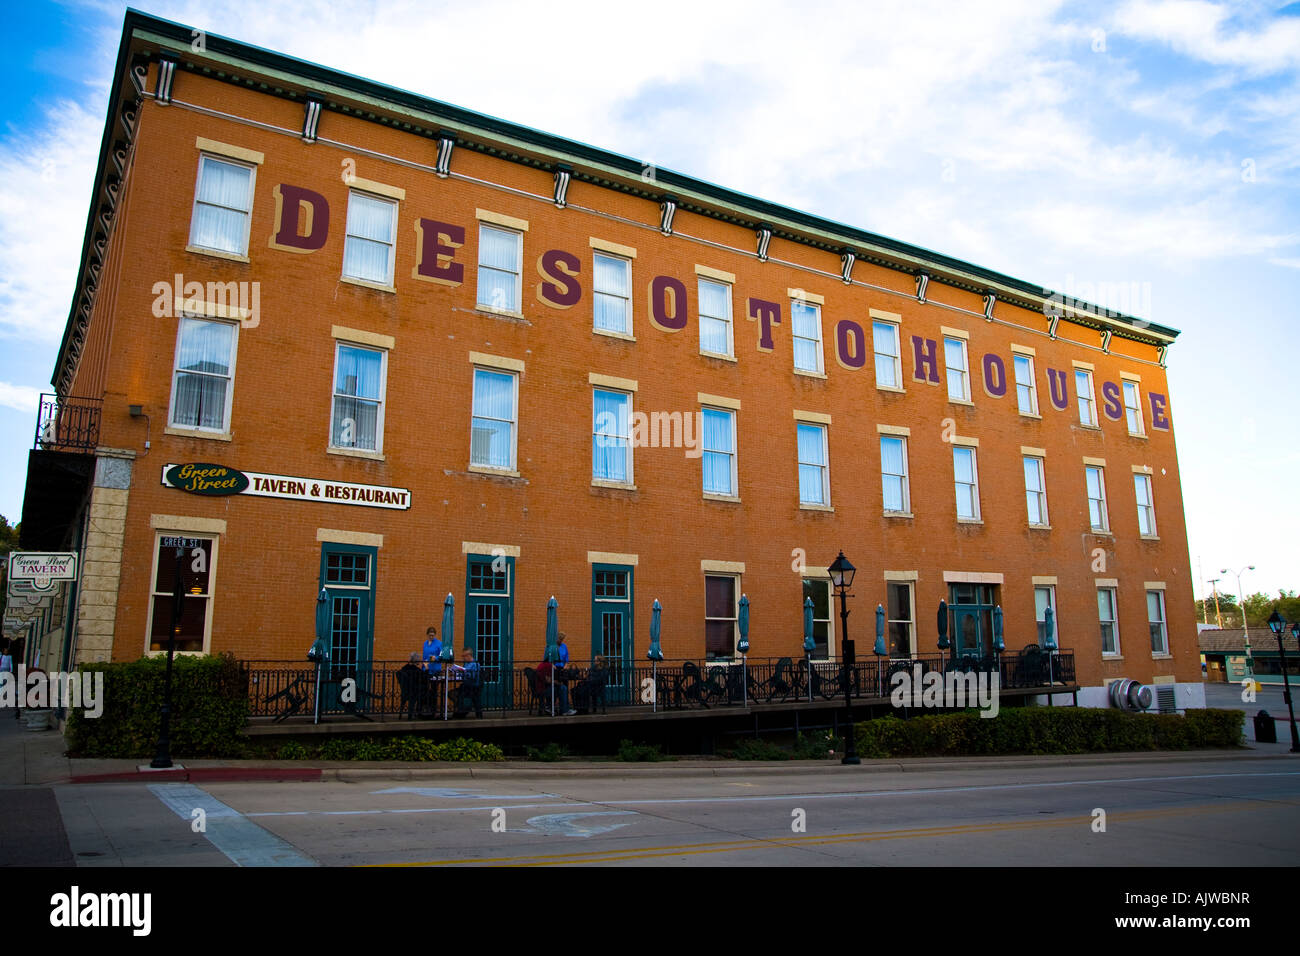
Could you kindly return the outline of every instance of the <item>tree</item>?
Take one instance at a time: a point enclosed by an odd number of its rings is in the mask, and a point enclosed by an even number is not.
[[[8,554],[18,549],[21,523],[11,526],[4,515],[0,515],[0,562],[6,570],[0,578],[7,579]],[[7,587],[0,589],[0,616],[7,606]]]

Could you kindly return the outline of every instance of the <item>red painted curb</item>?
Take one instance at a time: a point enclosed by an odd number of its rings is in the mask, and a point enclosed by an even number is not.
[[[164,782],[223,782],[272,780],[279,781],[315,781],[321,779],[322,771],[316,768],[291,769],[269,768],[197,768],[149,771],[136,771],[72,776],[68,781],[74,784],[153,781]]]

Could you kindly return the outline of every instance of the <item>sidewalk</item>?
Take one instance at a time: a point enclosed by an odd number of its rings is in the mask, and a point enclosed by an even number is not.
[[[740,761],[711,758],[697,758],[648,763],[590,761],[471,763],[435,763],[177,759],[175,768],[165,771],[148,770],[148,760],[67,758],[63,736],[57,731],[28,732],[9,712],[0,710],[0,787],[106,782],[336,780],[372,778],[415,779],[494,777],[517,774],[530,777],[597,775],[610,777],[665,776],[732,776],[762,774],[804,775],[825,773],[932,772],[960,770],[1191,762],[1219,759],[1238,761],[1279,761],[1289,756],[1290,743],[1257,744],[1250,740],[1243,749],[1046,756],[1019,756],[865,759],[858,768],[846,768],[837,761]]]

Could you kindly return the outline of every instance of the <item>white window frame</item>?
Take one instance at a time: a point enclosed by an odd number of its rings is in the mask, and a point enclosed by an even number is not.
[[[886,647],[890,652],[891,659],[908,659],[915,658],[918,653],[917,641],[916,604],[917,595],[916,580],[888,580],[886,584],[886,599],[885,603],[886,615],[886,632],[885,637]],[[898,623],[907,623],[909,627],[909,654],[907,658],[894,658],[890,644],[890,637],[891,625]],[[894,603],[890,600],[890,589],[902,585],[908,586],[910,619],[906,621],[888,616]]]
[[[170,598],[173,591],[156,591],[155,587],[157,582],[163,538],[174,537],[201,539],[211,543],[208,571],[208,592],[204,596],[206,600],[203,647],[200,651],[176,650],[176,655],[205,655],[211,652],[212,620],[215,597],[219,544],[221,535],[217,533],[169,530],[159,528],[154,530],[153,553],[149,582],[150,586],[146,619],[144,650],[145,656],[158,656],[168,653],[165,646],[157,650],[151,649],[154,606],[158,597]],[[169,555],[170,560],[174,560],[174,555]]]
[[[596,397],[598,393],[621,396],[627,400],[627,434],[614,436],[626,440],[626,480],[598,476],[595,472],[595,462],[593,457],[591,479],[593,484],[631,487],[635,484],[633,444],[631,432],[634,393],[623,389],[595,386],[592,391],[592,405],[593,411],[592,428],[593,456],[596,440],[604,433],[597,431],[596,412]]]
[[[701,433],[699,437],[701,450],[701,486],[705,497],[733,499],[739,497],[737,460],[738,456],[737,413],[735,409],[705,404],[701,406]],[[704,443],[703,414],[706,410],[726,414],[730,423],[731,451],[727,452],[708,448]],[[703,462],[707,454],[728,454],[730,458],[730,492],[711,491],[704,486]]]
[[[476,277],[476,308],[514,315],[522,315],[523,231],[479,220],[478,259]],[[483,301],[484,286],[482,280],[484,269],[505,274],[507,270],[501,270],[484,264],[482,260],[483,238],[485,231],[491,231],[514,237],[516,248],[516,263],[518,267],[514,272],[514,286],[513,303],[505,306],[499,306]]]
[[[1145,437],[1145,429],[1142,412],[1141,403],[1140,382],[1129,379],[1124,379],[1121,384],[1126,423],[1129,435]]]
[[[1050,522],[1045,484],[1045,460],[1041,455],[1022,455],[1024,465],[1032,462],[1036,465],[1039,489],[1030,489],[1028,471],[1025,469],[1025,482],[1027,515],[1029,527],[1050,527]],[[1041,521],[1034,521],[1029,508],[1029,495],[1036,495]]]
[[[805,421],[796,421],[796,453],[799,502],[801,506],[830,507],[829,458],[828,425]],[[819,433],[822,456],[825,463],[805,462],[799,456],[799,445],[798,436],[800,429],[815,429]],[[803,496],[802,468],[806,466],[819,468],[821,480],[821,501],[807,501]]]
[[[1075,368],[1075,385],[1077,397],[1080,424],[1087,427],[1098,427],[1099,423],[1093,374],[1092,370]],[[1079,386],[1081,379],[1087,383],[1087,396]],[[1085,408],[1088,413],[1085,419]]]
[[[1121,656],[1121,650],[1118,619],[1118,607],[1117,588],[1110,586],[1097,586],[1098,595],[1105,591],[1109,595],[1111,619],[1107,620],[1101,617],[1100,601],[1098,602],[1099,624],[1099,635],[1101,639],[1101,653],[1104,658],[1115,658]],[[1100,626],[1110,624],[1113,638],[1113,649],[1109,651],[1105,649],[1104,632]]]
[[[880,434],[881,469],[882,483],[882,505],[883,513],[887,515],[911,515],[909,465],[908,456],[908,437],[903,435],[889,434]],[[902,449],[902,463],[903,471],[901,475],[885,472],[884,445],[886,441],[897,441],[901,443]],[[884,493],[886,476],[901,479],[902,495],[902,511],[890,510],[885,504]]]
[[[1100,465],[1085,465],[1085,494],[1089,503],[1089,525],[1091,532],[1110,533],[1105,477],[1105,467]],[[1087,476],[1090,471],[1097,471],[1097,481],[1100,498],[1093,498],[1087,486]],[[1094,524],[1092,520],[1092,504],[1095,500],[1099,502],[1098,508],[1103,524]]]
[[[943,340],[944,346],[945,375],[948,400],[952,402],[964,403],[970,403],[972,398],[970,383],[968,344],[966,339],[953,336],[945,336]],[[958,346],[960,350],[961,366],[953,366],[948,363],[948,348],[950,344]],[[961,394],[953,395],[953,372],[958,372],[958,379],[961,389]]]
[[[876,377],[876,389],[896,391],[903,391],[901,356],[901,330],[899,322],[872,317],[873,373]],[[875,346],[875,332],[878,327],[888,328],[893,338],[894,353],[891,357],[888,353],[876,351]],[[892,358],[894,383],[881,383],[879,379],[879,361],[881,357]]]
[[[593,250],[593,277],[592,281],[593,311],[593,329],[596,333],[631,337],[633,333],[632,260],[624,256],[620,256],[601,250]],[[626,296],[596,290],[597,263],[601,259],[621,263],[626,269]],[[596,303],[598,295],[621,299],[624,304],[624,327],[620,329],[607,329],[596,324]]]
[[[712,571],[705,571],[704,575],[705,579],[705,622],[714,621],[732,621],[732,653],[730,657],[721,656],[713,658],[708,658],[707,637],[707,626],[704,653],[704,657],[712,663],[735,660],[738,655],[739,633],[738,623],[739,613],[739,603],[741,595],[741,574]],[[733,602],[732,613],[730,617],[710,617],[708,613],[707,600],[708,578],[730,578],[733,583]]]
[[[1138,527],[1140,535],[1145,538],[1154,538],[1158,536],[1155,514],[1152,476],[1144,472],[1134,472],[1135,497],[1138,516]],[[1144,486],[1147,502],[1143,505],[1141,491]],[[1144,530],[1142,526],[1144,514],[1149,528]]]
[[[814,587],[825,587],[827,594],[827,618],[816,618],[814,609],[814,624],[821,622],[827,624],[827,654],[823,657],[813,656],[812,661],[817,662],[827,662],[835,659],[835,627],[834,594],[829,577],[806,576],[801,579],[801,594],[803,583],[807,583]]]
[[[383,455],[384,421],[386,406],[386,386],[388,355],[387,349],[377,347],[340,339],[335,341],[335,360],[331,381],[331,403],[328,442],[328,448],[332,451],[357,452],[372,452],[377,455]],[[377,402],[375,448],[369,449],[354,445],[334,445],[335,404],[340,397],[357,399]],[[377,400],[364,396],[350,396],[338,392],[338,365],[342,348],[380,353],[380,374]]]
[[[1038,399],[1034,356],[1023,352],[1013,352],[1013,378],[1016,388],[1017,409],[1021,415],[1031,417],[1039,417],[1040,411]],[[1028,366],[1028,382],[1022,382],[1020,378],[1021,362]],[[1024,408],[1021,398],[1021,389],[1025,390],[1030,408]]]
[[[398,201],[394,199],[362,190],[350,189],[347,214],[345,221],[345,235],[342,278],[368,283],[389,288],[393,286],[395,265],[398,211]],[[387,205],[390,211],[390,240],[383,244],[387,246],[387,273],[381,280],[370,276],[355,275],[347,272],[348,254],[348,246],[353,239],[369,243],[380,242],[366,237],[355,236],[350,232],[352,204],[353,200],[358,197],[370,201]]]
[[[697,276],[697,301],[699,308],[700,355],[729,358],[735,358],[734,342],[733,299],[733,287],[731,283],[704,276]],[[710,320],[724,323],[726,327],[727,349],[724,354],[704,348],[704,322],[706,318]],[[706,285],[718,286],[725,291],[726,310],[727,314],[723,317],[706,315],[703,310],[703,290]]]
[[[1146,590],[1146,600],[1148,619],[1148,634],[1150,635],[1152,625],[1159,624],[1160,632],[1162,647],[1159,651],[1152,647],[1152,657],[1166,657],[1170,655],[1169,646],[1166,603],[1164,590],[1160,589],[1150,588]],[[1150,597],[1155,594],[1158,598],[1158,604],[1159,620],[1151,620]]]
[[[472,371],[470,460],[469,469],[506,474],[517,474],[517,456],[519,421],[519,373],[511,370],[495,367],[474,365]],[[507,466],[495,466],[490,464],[478,463],[473,460],[473,425],[475,417],[473,410],[479,373],[509,376],[512,380],[512,419],[508,420],[511,426],[511,440],[510,461]],[[484,419],[492,421],[507,421],[504,419]]]
[[[791,316],[792,356],[793,366],[796,371],[819,375],[825,374],[821,305],[801,298],[791,298]],[[795,315],[797,309],[810,309],[815,319],[816,338],[810,338],[798,334]],[[798,364],[798,350],[794,346],[799,342],[814,342],[816,359],[815,367],[807,368]]]
[[[1040,647],[1045,646],[1044,637],[1038,629],[1046,624],[1045,611],[1049,607],[1053,612],[1052,635],[1059,648],[1059,630],[1058,621],[1059,613],[1056,601],[1056,586],[1048,584],[1035,584],[1033,587],[1034,591],[1036,634]],[[1038,608],[1038,598],[1040,592],[1045,592],[1047,596],[1047,603],[1042,613]]]
[[[227,157],[200,151],[200,158],[195,186],[188,246],[194,249],[209,251],[222,255],[231,255],[241,257],[247,257],[249,249],[249,239],[251,228],[251,218],[255,192],[257,167],[255,163],[240,162]],[[241,210],[230,207],[219,207],[240,212],[244,215],[245,226],[241,248],[233,251],[211,246],[202,245],[196,242],[194,233],[197,223],[197,213],[200,202],[199,198],[204,170],[204,166],[209,161],[248,169],[250,173],[247,201],[247,209]]]
[[[982,522],[982,511],[980,503],[977,452],[977,447],[970,445],[961,445],[953,444],[954,488],[957,506],[957,518],[959,522]],[[956,476],[957,456],[963,452],[968,453],[970,457],[972,480],[970,484],[958,481]],[[961,498],[957,493],[958,485],[971,488],[970,498],[973,502],[974,510],[974,515],[962,515],[960,511]]]
[[[239,323],[188,313],[182,313],[179,318],[174,356],[168,419],[169,427],[205,434],[218,435],[228,435],[231,431],[231,419],[233,399],[233,390],[238,350]],[[187,322],[199,322],[229,325],[233,328],[229,369],[228,375],[224,376],[227,380],[222,426],[218,428],[206,427],[198,424],[178,423],[176,419],[176,404],[178,395],[177,380],[182,371],[178,366],[184,330]],[[211,377],[219,377],[210,373],[196,372],[185,372],[191,375],[207,375]]]

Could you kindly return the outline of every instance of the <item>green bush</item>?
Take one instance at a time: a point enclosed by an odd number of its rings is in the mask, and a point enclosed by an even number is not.
[[[788,760],[793,756],[789,751],[769,741],[758,739],[742,739],[737,744],[732,754],[735,759],[742,760]]]
[[[1244,712],[1233,710],[1188,710],[1185,715],[1138,714],[1109,709],[1087,708],[1004,708],[996,718],[981,718],[978,711],[924,715],[905,720],[892,715],[855,725],[858,752],[864,757],[959,756],[994,754],[1067,754],[1153,750],[1177,750],[1237,746],[1241,744]]]
[[[630,740],[624,739],[619,742],[617,753],[618,760],[633,762],[659,761],[669,759],[661,752],[661,748],[657,745],[643,744],[635,744]]]
[[[531,761],[552,762],[558,762],[568,755],[567,748],[555,742],[550,742],[543,749],[525,745],[524,749],[526,759]]]
[[[178,657],[173,661],[170,749],[173,756],[194,757],[242,757],[246,744],[242,736],[248,715],[248,678],[232,654]],[[84,672],[103,672],[103,712],[98,718],[85,717],[84,708],[74,708],[69,713],[66,737],[72,755],[87,757],[145,758],[154,755],[160,730],[166,659],[160,655],[127,662],[85,664],[79,669]]]

